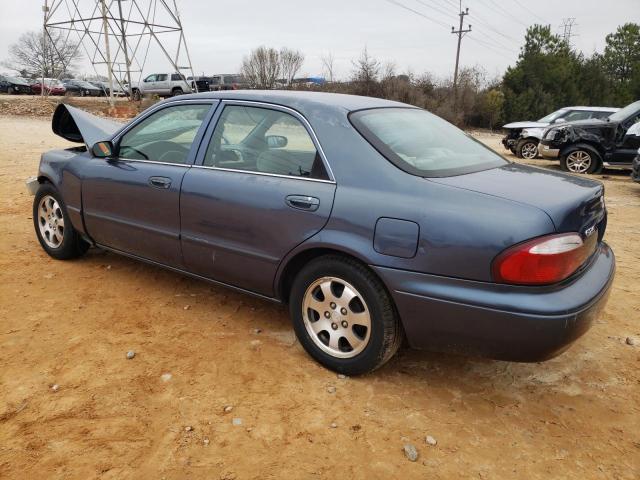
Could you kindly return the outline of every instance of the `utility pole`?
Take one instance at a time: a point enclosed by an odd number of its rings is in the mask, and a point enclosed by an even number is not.
[[[109,40],[109,33],[107,12],[107,8],[105,0],[101,0],[101,4],[103,25],[105,46],[106,59],[109,90],[109,103],[112,108],[114,106],[113,87],[113,66],[111,62],[111,56]]]
[[[469,14],[469,10],[467,7],[465,11],[462,11],[461,0],[460,1],[460,13],[458,14],[460,19],[458,31],[454,29],[456,28],[452,26],[451,34],[457,34],[458,36],[456,58],[454,74],[454,80],[453,84],[454,94],[454,112],[458,111],[457,110],[457,104],[458,92],[457,86],[459,63],[460,50],[461,46],[461,41],[465,33],[471,32],[471,25],[469,24],[467,29],[463,29],[463,25],[464,17]]]
[[[41,97],[45,97],[45,66],[47,61],[46,42],[46,38],[48,34],[46,27],[47,22],[47,18],[49,10],[48,4],[48,0],[44,0],[43,11],[43,22],[42,45],[42,64],[41,93]]]

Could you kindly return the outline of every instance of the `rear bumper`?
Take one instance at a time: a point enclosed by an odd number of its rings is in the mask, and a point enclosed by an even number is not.
[[[410,345],[415,348],[475,355],[510,361],[540,361],[551,358],[561,353],[588,330],[606,303],[615,272],[615,257],[608,245],[602,243],[588,266],[576,277],[561,284],[547,287],[524,287],[455,279],[380,267],[374,267],[391,291],[400,315]]]

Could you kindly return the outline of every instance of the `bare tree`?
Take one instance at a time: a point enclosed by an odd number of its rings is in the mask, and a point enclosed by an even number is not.
[[[48,77],[57,78],[70,70],[75,62],[82,58],[77,43],[68,40],[64,33],[55,31],[45,37],[42,32],[28,32],[23,34],[16,43],[9,47],[9,59],[2,64],[26,77]]]
[[[283,75],[287,85],[290,86],[293,80],[303,65],[305,57],[303,53],[299,51],[286,48],[281,48],[280,55],[280,62],[282,75]]]
[[[262,46],[252,50],[250,54],[243,59],[242,70],[243,75],[251,86],[255,88],[270,89],[274,88],[281,71],[281,66],[279,52],[272,48]]]
[[[335,60],[332,52],[329,52],[325,55],[321,56],[321,61],[323,66],[323,70],[328,82],[333,83],[334,81],[334,62]]]
[[[352,61],[353,66],[352,81],[360,86],[360,94],[369,95],[373,94],[381,68],[380,62],[371,56],[368,52],[366,46],[357,60]]]

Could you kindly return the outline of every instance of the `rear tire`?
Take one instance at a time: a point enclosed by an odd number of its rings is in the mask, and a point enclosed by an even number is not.
[[[171,93],[173,97],[174,96],[178,96],[183,94],[183,90],[180,88],[174,88]]]
[[[538,155],[538,141],[529,138],[519,140],[516,146],[516,154],[518,158],[522,158],[527,160],[531,160],[535,159]]]
[[[297,338],[310,356],[327,368],[348,375],[357,375],[371,372],[386,363],[397,351],[404,337],[401,325],[393,301],[381,281],[365,266],[353,259],[336,255],[327,255],[313,260],[301,269],[294,280],[290,294],[290,313]]]
[[[576,145],[563,152],[560,159],[560,165],[562,170],[573,173],[582,174],[592,174],[598,172],[602,169],[602,160],[598,152],[592,147],[585,145]]]
[[[49,182],[40,185],[34,199],[33,208],[33,219],[36,235],[42,247],[48,255],[59,260],[65,260],[80,257],[87,251],[90,246],[73,227],[69,217],[62,197],[56,189]]]

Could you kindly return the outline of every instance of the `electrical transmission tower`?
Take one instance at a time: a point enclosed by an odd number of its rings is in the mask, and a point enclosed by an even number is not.
[[[457,30],[452,25],[451,29],[451,33],[458,35],[456,57],[454,73],[453,90],[454,88],[454,112],[457,111],[457,105],[458,91],[457,85],[458,77],[459,61],[461,45],[461,41],[463,37],[466,33],[471,32],[471,25],[469,24],[467,29],[463,29],[463,24],[465,16],[469,15],[469,10],[467,7],[463,12],[462,7],[461,0],[460,0],[460,4],[459,19],[460,17],[459,27]]]
[[[577,26],[575,18],[564,18],[560,27],[561,32],[560,35],[565,43],[571,48],[571,37],[578,35],[572,33],[573,27]]]
[[[62,57],[58,51],[52,36],[52,32],[62,32],[65,44],[77,41],[77,49],[81,49],[91,63],[95,73],[99,76],[99,70],[106,74],[110,90],[110,101],[113,105],[113,85],[118,85],[123,92],[126,85],[132,99],[132,81],[140,81],[150,50],[157,49],[169,64],[171,70],[179,74],[184,70],[188,70],[193,77],[193,70],[182,25],[175,0],[44,0],[44,42],[49,42],[52,53]]]

